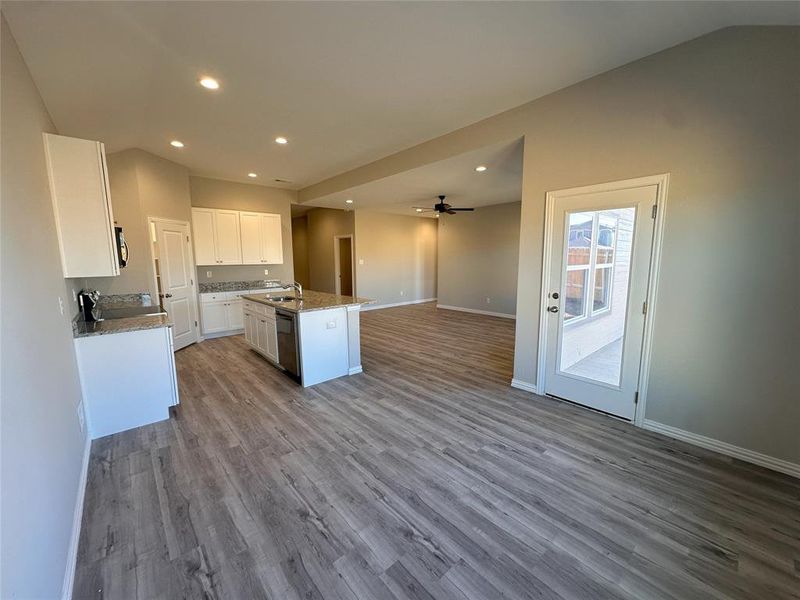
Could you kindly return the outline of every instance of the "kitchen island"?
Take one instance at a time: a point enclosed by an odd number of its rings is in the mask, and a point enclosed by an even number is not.
[[[251,294],[242,296],[245,328],[245,339],[251,348],[291,375],[305,387],[346,375],[353,375],[362,371],[360,349],[360,310],[362,306],[374,302],[368,299],[307,290],[302,295],[281,293]]]

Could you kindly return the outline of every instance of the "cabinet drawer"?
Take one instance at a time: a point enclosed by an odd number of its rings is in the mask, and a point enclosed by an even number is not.
[[[218,302],[227,300],[227,296],[225,292],[220,292],[216,293],[200,293],[200,303],[214,302]]]
[[[236,300],[240,299],[244,295],[249,295],[253,292],[249,290],[243,290],[241,291],[234,291],[225,293],[226,299],[231,300]]]
[[[263,304],[254,302],[245,301],[243,301],[243,306],[244,310],[260,316],[265,316],[273,320],[275,319],[275,311],[273,307],[267,306]]]

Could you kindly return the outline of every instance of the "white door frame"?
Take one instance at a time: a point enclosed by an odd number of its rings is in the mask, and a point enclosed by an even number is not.
[[[653,234],[653,242],[649,265],[649,276],[646,301],[647,311],[644,326],[642,351],[640,363],[638,385],[638,402],[635,407],[633,423],[638,426],[643,426],[647,395],[653,338],[653,327],[656,305],[664,225],[665,221],[669,173],[547,192],[545,206],[545,228],[542,269],[536,388],[540,394],[545,394],[546,385],[547,312],[549,283],[552,255],[551,251],[556,200],[561,197],[657,185],[656,204],[657,208]]]
[[[203,340],[200,334],[198,297],[196,277],[196,266],[193,251],[193,243],[191,223],[188,221],[183,221],[158,217],[147,216],[147,235],[149,251],[151,262],[153,289],[160,304],[160,298],[158,298],[158,286],[155,262],[156,258],[153,249],[153,244],[152,233],[154,225],[158,222],[166,224],[181,225],[186,225],[188,229],[189,240],[188,243],[192,277],[190,278],[192,290],[190,304],[192,314],[191,317],[194,323],[194,328],[195,343]]]
[[[341,260],[339,250],[339,239],[349,238],[351,241],[351,275],[353,292],[353,296],[356,296],[355,258],[354,239],[353,234],[348,234],[346,235],[338,235],[334,236],[334,249],[335,271],[335,290],[336,294],[341,294],[340,270],[341,268],[340,262]]]

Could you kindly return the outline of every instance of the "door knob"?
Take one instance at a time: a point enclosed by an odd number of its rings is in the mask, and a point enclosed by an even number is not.
[[[159,294],[159,297],[164,298],[171,298],[172,296],[172,294],[168,293],[166,294]]]
[[[559,310],[560,309],[556,306],[551,306],[547,308],[548,311],[552,313],[557,313]]]

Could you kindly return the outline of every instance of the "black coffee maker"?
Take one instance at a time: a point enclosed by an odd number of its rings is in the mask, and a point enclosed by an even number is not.
[[[96,290],[81,290],[78,294],[78,302],[82,312],[84,321],[88,322],[92,322],[100,320],[100,310],[97,306],[99,296],[99,292]]]

